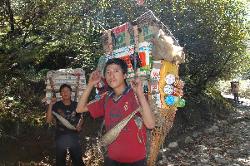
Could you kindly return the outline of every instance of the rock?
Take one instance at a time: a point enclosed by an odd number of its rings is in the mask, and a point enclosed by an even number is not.
[[[178,147],[178,143],[176,142],[173,142],[169,143],[168,147],[170,148],[174,148]]]
[[[207,150],[207,147],[203,145],[198,145],[199,151],[201,153],[205,153],[203,152]]]
[[[239,164],[235,163],[231,166],[242,166]]]
[[[201,163],[205,164],[209,162],[209,159],[203,158],[201,158],[200,162],[201,160]]]
[[[226,164],[229,162],[223,158],[225,157],[219,154],[214,154],[216,155],[213,155],[215,161],[220,164]]]
[[[219,127],[215,125],[212,126],[212,127],[205,130],[204,132],[207,134],[209,134],[215,132],[219,129]]]
[[[193,142],[194,141],[189,135],[188,137],[186,137],[184,142],[186,143],[184,144],[188,144]]]
[[[198,132],[194,132],[192,136],[195,138],[196,138],[202,133]]]

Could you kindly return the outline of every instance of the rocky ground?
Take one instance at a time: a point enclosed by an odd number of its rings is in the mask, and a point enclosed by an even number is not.
[[[222,120],[218,120],[212,125],[206,128],[202,128],[198,131],[188,132],[184,136],[180,136],[177,140],[169,141],[162,149],[159,155],[159,158],[156,165],[159,166],[216,166],[250,166],[250,99],[241,98],[242,103],[238,104],[234,104],[236,110]],[[54,148],[53,139],[44,138],[39,136],[39,137],[32,141],[27,140],[33,145],[28,146],[27,143],[13,144],[12,148],[8,147],[8,151],[1,152],[0,160],[0,166],[13,166],[17,165],[22,166],[49,166],[54,165],[55,160],[52,154]],[[100,119],[97,123],[93,123],[93,119],[89,119],[89,123],[92,123],[91,130],[84,129],[83,144],[83,148],[85,153],[84,157],[85,163],[89,166],[99,166],[101,162],[95,147],[97,138],[93,137],[93,133],[96,136],[100,128]],[[233,102],[231,95],[223,95]],[[14,147],[19,147],[15,152],[13,149]],[[36,157],[40,155],[40,159]],[[42,143],[42,140],[47,141]],[[24,154],[27,158],[23,157]],[[89,129],[89,125],[87,125]]]
[[[215,166],[219,165],[224,166],[250,166],[250,99],[240,99],[244,103],[235,104],[235,110],[227,119],[223,120],[219,120],[211,126],[205,129],[198,131],[193,132],[186,136],[168,144],[167,147],[163,148],[160,153],[160,158],[157,165],[161,166],[174,166],[179,165],[183,166],[187,165],[206,166]],[[232,96],[228,95],[223,95],[227,98],[232,98]]]

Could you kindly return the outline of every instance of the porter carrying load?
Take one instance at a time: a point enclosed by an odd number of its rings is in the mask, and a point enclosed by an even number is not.
[[[79,97],[82,93],[85,88],[86,84],[86,81],[85,74],[84,70],[83,70],[79,68],[75,69],[68,69],[52,70],[47,72],[46,81],[45,80],[46,86],[46,97],[42,101],[48,104],[50,101],[52,97],[56,97],[58,102],[61,98],[60,93],[59,94],[59,89],[62,84],[68,84],[71,88],[72,86],[72,94],[71,98],[72,100],[77,102]],[[67,120],[62,116],[56,112],[52,112],[53,115],[67,128],[71,130],[76,130],[75,126],[74,126]]]
[[[139,77],[143,82],[144,93],[147,95],[151,108],[155,115],[156,119],[156,127],[152,130],[148,132],[147,149],[147,161],[149,166],[154,166],[161,146],[164,142],[166,136],[169,132],[173,124],[177,107],[185,107],[185,101],[182,97],[184,84],[179,75],[179,64],[184,63],[185,59],[185,56],[182,48],[167,27],[155,17],[152,11],[148,11],[132,22],[127,22],[121,25],[105,31],[102,36],[102,42],[105,55],[101,56],[99,60],[98,67],[100,71],[103,71],[103,67],[108,59],[119,58],[125,60],[128,66],[128,70],[127,81],[135,77]],[[113,141],[125,123],[121,122],[113,129],[118,131],[107,132],[101,141],[108,145]],[[135,120],[139,130],[141,123],[137,116],[132,115],[123,121]],[[97,91],[97,96],[102,94],[103,90],[101,91]],[[103,84],[99,85],[98,89],[101,89]]]

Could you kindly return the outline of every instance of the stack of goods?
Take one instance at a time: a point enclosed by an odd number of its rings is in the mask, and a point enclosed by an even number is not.
[[[141,30],[138,26],[134,26],[130,23],[126,23],[122,25],[106,31],[102,37],[104,50],[106,54],[100,58],[98,66],[101,71],[103,68],[103,64],[109,59],[116,58],[120,58],[126,61],[128,65],[128,78],[132,78],[136,75],[134,74],[137,73],[137,76],[148,76],[150,72],[151,65],[150,54],[152,49],[152,45],[151,42],[145,41],[143,40],[144,36],[142,35],[149,35],[147,34],[142,34]]]
[[[157,77],[152,77],[152,75],[157,76],[158,79],[151,79],[151,93],[152,99],[151,103],[155,103],[156,107],[151,104],[152,110],[154,111],[156,118],[156,126],[151,132],[149,136],[150,138],[150,142],[149,149],[150,149],[148,157],[148,165],[151,166],[155,165],[155,164],[161,145],[164,141],[166,136],[172,127],[174,120],[177,107],[185,107],[185,101],[182,97],[183,93],[183,89],[184,83],[179,79],[178,72],[178,65],[169,62],[165,60],[155,61],[154,62],[151,74],[151,78],[156,78]]]
[[[72,89],[72,94],[71,99],[75,101],[78,101],[78,99],[82,93],[86,86],[86,84],[85,71],[80,68],[75,68],[77,69],[68,69],[52,70],[47,72],[47,75],[45,83],[46,83],[46,87],[45,92],[46,90],[46,96],[44,100],[43,101],[47,103],[49,103],[51,99],[52,96],[56,96],[57,100],[60,100],[61,98],[59,91],[60,86],[65,83],[66,84],[70,85]]]
[[[98,65],[99,70],[102,71],[106,61],[113,58],[120,58],[125,60],[129,66],[128,80],[138,76],[143,82],[144,91],[148,96],[150,105],[156,117],[156,127],[150,132],[148,136],[150,139],[148,142],[148,166],[154,166],[161,146],[167,134],[170,130],[173,124],[177,107],[185,107],[185,100],[182,98],[183,94],[183,88],[184,84],[179,77],[179,64],[184,63],[184,58],[185,60],[183,49],[178,43],[167,27],[158,20],[151,11],[148,11],[132,22],[128,22],[120,26],[105,31],[102,37],[102,41],[105,54],[100,59]]]

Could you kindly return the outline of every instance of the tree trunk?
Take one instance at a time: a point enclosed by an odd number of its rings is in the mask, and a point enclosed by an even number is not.
[[[10,0],[5,0],[5,3],[7,8],[7,12],[9,19],[10,27],[11,31],[10,29],[11,33],[13,33],[15,29],[14,23],[14,19],[13,12],[11,8],[11,4]]]

